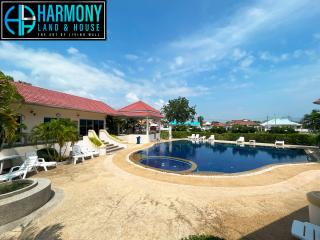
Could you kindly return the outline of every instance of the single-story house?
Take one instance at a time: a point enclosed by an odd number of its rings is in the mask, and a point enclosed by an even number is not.
[[[226,125],[227,127],[231,127],[235,125],[250,127],[254,127],[258,128],[259,127],[259,123],[258,122],[247,119],[243,119],[239,120],[232,120],[227,122]]]
[[[287,118],[275,118],[261,124],[261,125],[265,130],[269,130],[272,127],[291,127],[295,129],[300,128],[301,128],[302,125],[298,123],[292,121]]]
[[[211,124],[212,127],[226,127],[226,124],[221,122],[213,121]]]
[[[21,130],[25,133],[31,133],[32,128],[41,123],[47,122],[52,119],[63,118],[67,118],[73,120],[78,127],[79,132],[82,136],[87,135],[89,129],[93,129],[97,132],[101,129],[105,128],[105,119],[107,115],[117,116],[118,112],[108,105],[100,101],[94,100],[73,95],[51,90],[46,89],[34,86],[28,84],[15,82],[18,93],[23,97],[23,105],[18,109],[19,117],[18,121],[26,126],[26,130]]]
[[[28,134],[30,134],[33,127],[42,123],[50,121],[51,119],[66,118],[73,120],[77,126],[81,136],[85,136],[88,134],[88,130],[95,130],[95,132],[99,134],[99,130],[107,128],[106,123],[106,117],[108,116],[128,118],[155,119],[159,120],[163,117],[158,110],[155,109],[141,101],[129,105],[123,108],[118,111],[101,101],[90,99],[56,91],[33,86],[26,83],[14,82],[15,85],[18,92],[23,98],[23,102],[18,111],[19,116],[18,119],[19,123],[23,123],[26,127],[22,132],[24,136],[20,141],[21,144],[26,144]]]

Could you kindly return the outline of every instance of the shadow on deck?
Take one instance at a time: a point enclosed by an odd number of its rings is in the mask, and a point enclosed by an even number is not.
[[[308,221],[308,207],[306,206],[282,218],[275,221],[270,224],[263,227],[241,238],[243,240],[282,240],[291,239],[289,240],[296,239],[291,236],[291,225],[293,220],[296,219],[302,221]]]

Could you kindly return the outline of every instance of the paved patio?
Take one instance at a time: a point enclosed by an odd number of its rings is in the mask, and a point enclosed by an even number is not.
[[[20,235],[34,239],[73,239],[77,240],[86,239],[140,239],[154,239],[177,240],[190,234],[203,233],[211,234],[230,239],[291,239],[290,232],[290,224],[293,219],[307,220],[308,215],[305,195],[308,191],[319,190],[320,164],[289,167],[276,173],[267,173],[255,178],[243,177],[241,181],[236,179],[230,180],[209,179],[210,184],[184,183],[183,178],[179,184],[169,176],[167,182],[161,173],[161,179],[156,178],[157,174],[151,174],[145,170],[128,163],[125,159],[130,149],[119,153],[112,160],[113,156],[101,157],[86,161],[84,164],[70,165],[60,165],[55,169],[40,173],[35,177],[45,177],[51,179],[54,187],[63,189],[65,197],[57,206],[41,217],[36,219],[26,227],[19,227],[4,235],[0,236],[0,239],[16,239]]]

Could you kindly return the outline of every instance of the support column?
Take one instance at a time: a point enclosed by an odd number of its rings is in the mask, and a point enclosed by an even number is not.
[[[150,142],[149,135],[149,119],[147,116],[146,123],[147,121],[146,128],[146,133],[148,141],[149,142]]]
[[[169,140],[173,139],[172,138],[172,127],[173,126],[169,125]]]

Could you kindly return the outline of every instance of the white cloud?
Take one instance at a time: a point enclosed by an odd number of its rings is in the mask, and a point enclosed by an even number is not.
[[[318,33],[313,34],[313,38],[316,40],[320,40],[320,32]]]
[[[134,93],[131,92],[127,93],[126,97],[127,101],[131,103],[132,102],[134,102],[139,101],[139,97]]]
[[[169,98],[181,95],[186,96],[191,96],[205,94],[209,90],[201,86],[190,86],[181,80],[173,79],[166,81],[158,81],[156,85],[150,79],[138,80],[132,78],[130,82],[125,79],[125,74],[116,68],[108,68],[108,70],[90,65],[90,61],[86,62],[81,59],[77,59],[72,56],[65,56],[48,50],[27,48],[17,44],[6,42],[0,42],[0,63],[5,63],[15,70],[2,69],[6,72],[12,75],[17,79],[26,81],[41,87],[52,89],[90,98],[103,100],[114,107],[122,106],[126,100],[135,101],[139,99],[147,99],[152,102],[154,98],[158,99],[164,97]]]
[[[175,58],[173,63],[171,64],[170,65],[170,69],[173,70],[177,68],[178,67],[182,66],[184,62],[184,58],[181,56],[179,56]]]
[[[233,51],[233,52],[232,56],[235,61],[236,59],[236,61],[241,59],[247,55],[246,51],[242,51],[241,49],[237,48],[236,47]]]
[[[29,80],[27,75],[24,72],[20,71],[14,70],[12,71],[6,71],[6,74],[12,77],[17,81],[25,81],[27,82]]]
[[[136,55],[132,54],[126,54],[125,57],[127,60],[133,61],[138,59],[140,58]]]
[[[245,68],[249,67],[254,61],[254,57],[253,56],[249,56],[245,58],[240,62],[240,67]]]
[[[125,77],[125,73],[124,73],[121,71],[115,68],[112,69],[112,70],[117,76],[121,77]]]
[[[161,109],[166,103],[163,99],[158,99],[155,103],[154,101],[154,105],[157,109]]]
[[[149,57],[146,61],[149,63],[153,62],[155,60],[151,57]]]
[[[73,47],[71,47],[67,49],[67,52],[70,54],[75,54],[79,53],[79,50]]]
[[[285,1],[271,0],[260,0],[256,4],[246,8],[242,8],[227,20],[225,25],[220,25],[208,26],[188,36],[183,36],[179,39],[168,44],[168,52],[184,57],[184,66],[197,69],[201,65],[211,62],[215,63],[220,61],[227,57],[232,56],[238,59],[242,57],[245,53],[235,49],[239,49],[242,45],[247,43],[260,33],[270,31],[276,28],[280,28],[281,24],[289,24],[306,15],[314,15],[319,13],[320,9],[315,1],[309,0],[304,1],[298,0]],[[248,59],[243,64],[247,64],[252,60]]]

